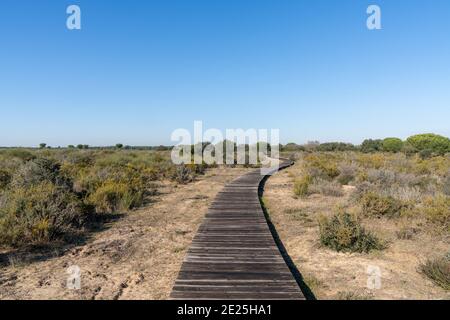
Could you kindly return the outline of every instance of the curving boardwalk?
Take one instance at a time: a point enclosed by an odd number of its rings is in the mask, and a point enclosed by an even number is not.
[[[238,178],[224,187],[214,200],[188,251],[171,294],[171,299],[285,299],[305,299],[297,283],[285,262],[272,236],[259,201],[259,186],[264,178],[258,169]],[[293,163],[286,161],[279,168],[285,168]]]

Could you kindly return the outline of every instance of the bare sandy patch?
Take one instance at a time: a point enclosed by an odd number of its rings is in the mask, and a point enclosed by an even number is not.
[[[423,230],[414,235],[411,239],[403,240],[397,238],[396,232],[409,221],[381,219],[365,219],[364,226],[388,242],[387,249],[366,254],[352,253],[339,253],[321,246],[319,240],[319,228],[317,220],[319,215],[330,215],[336,212],[336,208],[344,208],[348,207],[349,198],[354,188],[350,186],[343,187],[345,195],[341,197],[330,197],[316,194],[303,198],[294,197],[292,177],[298,174],[298,165],[294,166],[271,177],[266,183],[264,197],[269,214],[288,253],[310,288],[318,299],[450,299],[450,294],[433,283],[418,271],[419,265],[429,257],[440,256],[448,252],[449,246],[448,239],[427,233]],[[367,283],[369,274],[368,268],[378,267],[381,272],[381,289],[369,289]]]
[[[5,263],[0,268],[0,299],[167,299],[182,263],[185,254],[212,200],[225,184],[249,170],[240,168],[215,168],[207,171],[206,175],[198,177],[197,181],[186,185],[177,185],[172,182],[164,182],[159,185],[159,194],[152,199],[152,203],[145,207],[131,212],[114,222],[109,223],[104,230],[93,234],[86,244],[74,247],[63,252],[50,253],[36,262],[25,262],[20,258],[3,253]],[[71,290],[67,288],[68,268],[74,265],[79,266],[81,273],[81,290]]]

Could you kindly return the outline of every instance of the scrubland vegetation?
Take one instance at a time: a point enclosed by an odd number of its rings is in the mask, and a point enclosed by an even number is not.
[[[216,165],[198,164],[190,164],[174,165],[171,159],[171,148],[162,146],[150,148],[124,146],[120,143],[113,147],[95,148],[80,144],[76,147],[72,145],[65,149],[48,147],[45,143],[41,143],[38,149],[17,148],[0,150],[0,246],[21,247],[28,245],[38,245],[56,241],[72,241],[88,227],[90,222],[108,214],[121,213],[141,206],[157,192],[156,181],[170,180],[182,185],[194,181],[196,176],[204,174],[206,169]],[[258,166],[248,164],[248,145],[243,167]],[[235,151],[232,167],[238,162],[236,144]],[[191,146],[191,160],[194,159],[195,146]],[[203,150],[208,144],[204,144],[199,150]],[[227,145],[223,144],[224,152]]]
[[[324,246],[336,251],[347,252],[369,252],[388,248],[390,243],[381,236],[367,230],[364,226],[377,219],[383,221],[388,225],[392,224],[403,225],[396,232],[398,240],[413,240],[417,233],[426,233],[437,239],[442,239],[448,243],[450,238],[450,156],[443,152],[449,150],[437,142],[435,151],[427,152],[426,156],[420,152],[391,152],[373,151],[366,153],[353,151],[331,152],[314,151],[297,153],[296,157],[299,170],[294,176],[291,172],[293,183],[293,195],[300,198],[306,198],[314,194],[330,197],[342,197],[345,189],[351,190],[348,201],[338,207],[330,208],[333,213],[318,217],[320,243]],[[438,285],[447,290],[450,284],[450,262],[448,254],[444,257],[429,257],[419,269]],[[417,148],[429,150],[421,138],[407,139]],[[389,147],[401,144],[396,140],[387,140]]]
[[[33,244],[42,244],[56,240],[69,241],[86,227],[92,219],[105,214],[123,212],[140,206],[156,192],[154,181],[171,179],[181,183],[189,182],[205,170],[202,165],[173,166],[169,152],[113,150],[80,150],[74,149],[52,150],[41,148],[41,150],[7,149],[0,151],[0,245],[16,247]]]
[[[301,146],[293,144],[281,146],[282,155],[297,160],[293,169],[269,179],[269,184],[284,176],[288,177],[288,183],[280,183],[280,188],[289,187],[287,200],[280,193],[276,198],[295,233],[302,228],[309,228],[320,248],[343,255],[354,254],[368,256],[388,251],[399,242],[416,242],[420,256],[420,246],[430,247],[430,239],[446,244],[450,244],[450,139],[428,134],[411,137],[405,141],[395,138],[380,140],[365,140],[360,147],[344,143],[310,143]],[[0,248],[7,250],[45,244],[74,242],[88,231],[91,224],[113,214],[122,213],[144,205],[157,196],[160,184],[169,181],[173,186],[189,183],[205,173],[208,165],[174,165],[170,158],[170,149],[165,147],[141,150],[119,144],[112,148],[96,149],[86,145],[72,146],[66,149],[52,149],[41,143],[40,149],[0,149]],[[449,290],[450,264],[449,254],[440,249],[430,254],[429,250],[422,256],[414,271],[418,276],[425,277],[444,290]],[[317,284],[324,283],[318,275],[310,274],[311,278],[318,278]],[[340,294],[344,297],[354,297],[351,291]],[[309,243],[305,242],[302,248],[304,255]]]

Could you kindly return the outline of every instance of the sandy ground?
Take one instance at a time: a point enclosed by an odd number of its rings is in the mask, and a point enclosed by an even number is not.
[[[346,196],[338,198],[319,195],[313,195],[303,199],[294,198],[292,178],[297,169],[295,165],[269,178],[265,187],[264,198],[269,214],[288,253],[310,288],[318,299],[450,299],[450,293],[435,285],[418,271],[418,266],[428,257],[439,256],[447,253],[450,246],[448,241],[437,236],[433,236],[423,230],[409,240],[400,240],[396,238],[396,231],[408,221],[390,221],[381,219],[364,221],[365,227],[388,241],[388,249],[368,254],[344,253],[339,253],[320,246],[317,218],[319,214],[331,215],[338,206],[345,207],[353,187],[346,186],[345,191]],[[374,278],[370,276],[378,267],[381,273],[381,281],[380,286],[373,282]],[[368,281],[373,284],[368,289]]]
[[[23,258],[3,254],[3,264],[0,268],[0,299],[167,299],[186,252],[212,200],[225,183],[249,170],[238,168],[230,169],[218,168],[209,171],[195,182],[177,186],[173,183],[165,182],[159,188],[160,194],[153,198],[153,202],[147,206],[129,213],[116,221],[109,223],[103,231],[94,233],[86,243],[46,257],[34,262],[24,262]],[[67,288],[68,270],[72,266],[78,266],[80,270],[81,289],[77,290]]]

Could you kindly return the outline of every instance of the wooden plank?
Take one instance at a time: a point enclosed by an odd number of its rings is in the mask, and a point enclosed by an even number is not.
[[[258,196],[259,187],[263,177],[258,169],[236,179],[224,187],[210,206],[202,224],[199,228],[188,251],[171,293],[171,299],[304,299],[303,295],[287,265],[280,253],[267,224]],[[287,162],[280,167],[291,165]]]

